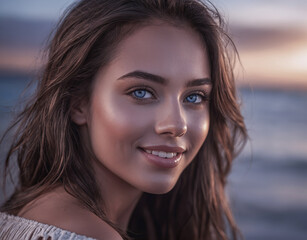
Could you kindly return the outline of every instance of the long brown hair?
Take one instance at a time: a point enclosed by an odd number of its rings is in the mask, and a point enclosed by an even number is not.
[[[162,240],[183,239],[228,239],[229,234],[236,240],[238,231],[224,192],[226,181],[233,160],[246,141],[247,135],[244,123],[237,100],[233,72],[229,50],[236,51],[232,42],[223,30],[223,21],[219,13],[209,2],[205,3],[199,0],[82,0],[73,5],[66,13],[60,22],[48,50],[48,60],[34,97],[21,113],[12,126],[17,128],[14,140],[8,152],[5,164],[7,173],[10,164],[16,157],[19,169],[19,181],[13,194],[4,204],[0,210],[16,215],[28,203],[40,195],[59,185],[64,186],[66,190],[92,212],[109,223],[120,232],[125,239],[129,235],[136,239]],[[200,34],[208,52],[213,84],[210,103],[210,126],[208,136],[196,157],[183,173],[173,190],[163,195],[143,194],[130,220],[127,236],[108,220],[103,209],[100,208],[103,197],[99,192],[92,167],[83,160],[87,153],[81,143],[78,126],[69,118],[73,104],[78,104],[78,100],[90,98],[92,82],[98,70],[110,63],[120,41],[141,25],[148,24],[155,18],[172,24],[185,23]]]

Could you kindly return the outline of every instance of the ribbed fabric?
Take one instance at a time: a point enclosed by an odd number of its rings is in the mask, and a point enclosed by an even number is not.
[[[31,220],[16,216],[15,216],[0,212],[0,239],[3,240],[95,240],[95,239],[84,236],[58,228],[54,226],[41,223]]]

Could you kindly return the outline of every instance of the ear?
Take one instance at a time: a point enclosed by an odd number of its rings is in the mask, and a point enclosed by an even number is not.
[[[85,100],[81,100],[80,102],[73,102],[71,112],[71,117],[72,121],[78,125],[83,125],[87,123],[88,109],[88,105]]]

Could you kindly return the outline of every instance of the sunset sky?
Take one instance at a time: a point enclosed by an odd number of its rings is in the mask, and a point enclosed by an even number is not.
[[[229,25],[230,34],[237,45],[240,54],[242,65],[237,65],[236,75],[239,83],[244,85],[278,87],[303,88],[307,89],[307,0],[212,0],[225,18]],[[68,5],[74,0],[16,0],[12,1],[8,0],[0,0],[0,20],[7,18],[13,19],[15,18],[36,21],[50,21],[55,22]],[[6,42],[3,40],[6,33],[2,30],[0,33],[0,68],[18,68],[22,69],[31,68],[38,50],[30,47],[26,49],[15,48],[11,46],[6,46]]]

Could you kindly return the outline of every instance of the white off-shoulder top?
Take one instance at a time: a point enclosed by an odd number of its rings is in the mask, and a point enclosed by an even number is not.
[[[95,239],[64,230],[54,226],[41,223],[31,220],[16,216],[11,215],[1,212],[0,213],[0,239],[3,240],[95,240]]]

